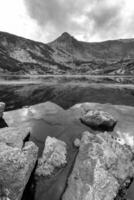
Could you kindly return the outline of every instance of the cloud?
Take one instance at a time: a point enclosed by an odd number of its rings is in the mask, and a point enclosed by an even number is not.
[[[91,33],[97,35],[97,34],[101,37],[105,36],[106,37],[110,35],[112,38],[112,35],[117,35],[117,28],[119,31],[121,25],[122,19],[122,15],[121,15],[123,7],[123,0],[121,0],[114,2],[114,0],[110,2],[111,1],[103,0],[96,0],[95,3],[90,11],[88,15],[89,19],[90,20],[92,25],[91,30],[92,30]]]
[[[47,1],[43,0],[25,0],[25,3],[29,11],[30,16],[36,20],[40,26],[48,26],[49,24],[53,26],[60,31],[62,31],[66,28],[70,27],[69,21],[71,24],[71,18],[78,13],[82,11],[78,5],[82,5],[81,1],[79,0],[77,2],[70,0],[67,1],[63,0],[51,0]]]
[[[67,31],[73,34],[77,32],[80,33],[82,29],[83,31],[83,27],[80,22],[79,24],[78,18],[79,19],[81,20],[84,16],[85,18],[85,11],[87,4],[87,0],[79,0],[75,1],[71,0],[65,1],[67,0],[47,0],[49,1],[43,0],[25,0],[25,4],[29,13],[30,17],[36,21],[41,28],[48,30],[49,28],[51,32],[50,35],[54,34],[60,34],[65,31]]]
[[[134,11],[134,7],[132,10],[131,8],[133,0],[75,0],[24,0],[29,16],[34,20],[35,20],[39,27],[40,31],[39,35],[40,35],[41,40],[45,40],[45,39],[49,41],[55,38],[63,32],[66,31],[75,36],[79,39],[91,41],[100,40],[120,38],[128,35],[132,34],[132,22],[134,21],[129,19],[132,17],[127,11],[131,10],[131,15]],[[127,35],[128,26],[129,28],[129,32]],[[45,38],[43,35],[45,31]],[[127,21],[129,23],[124,24]],[[128,20],[126,21],[126,16]]]

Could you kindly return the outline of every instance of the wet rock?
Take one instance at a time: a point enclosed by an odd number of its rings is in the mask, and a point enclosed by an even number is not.
[[[80,147],[81,140],[78,138],[77,137],[74,141],[74,146],[76,147]]]
[[[61,167],[65,165],[67,162],[66,156],[67,156],[67,149],[65,142],[62,141],[55,138],[52,138],[48,136],[46,139],[45,146],[43,153],[42,158],[39,159],[38,164],[36,171],[36,174],[39,176],[49,176],[53,174],[56,169]]]
[[[110,129],[112,130],[115,125],[117,121],[108,113],[101,110],[91,110],[87,112],[80,118],[83,123],[91,127],[96,129],[99,128],[106,130],[110,130]]]
[[[122,145],[117,141],[112,138],[107,132],[98,134],[99,135],[94,135],[88,132],[83,133],[83,134],[79,151],[73,170],[70,176],[68,181],[68,185],[63,196],[63,200],[103,200],[114,200],[118,193],[121,188],[124,187],[125,182],[127,183],[134,175],[134,165],[133,154],[127,144]]]
[[[30,124],[30,122],[32,119],[36,119],[37,120],[41,118],[47,118],[47,117],[56,115],[63,112],[64,115],[65,113],[64,109],[63,109],[59,106],[53,103],[49,102],[44,102],[46,103],[42,103],[31,106],[26,106],[20,109],[16,110],[8,111],[9,112],[4,112],[4,118],[6,121],[8,125],[13,127],[17,126],[17,127],[27,123]],[[56,116],[55,119],[56,121]],[[57,120],[58,122],[58,119]]]
[[[0,145],[0,197],[3,198],[8,198],[12,200],[20,200],[22,196],[23,192],[28,181],[37,159],[37,155],[38,149],[34,143],[32,142],[27,142],[23,148],[22,149],[17,147],[12,147],[6,144],[1,142]]]

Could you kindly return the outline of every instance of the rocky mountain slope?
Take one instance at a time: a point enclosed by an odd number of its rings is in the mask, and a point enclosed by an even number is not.
[[[107,104],[87,103],[78,104],[66,110],[55,104],[50,102],[46,102],[17,110],[2,113],[5,107],[4,103],[0,103],[0,116],[7,123],[8,127],[0,129],[0,199],[23,200],[85,200],[89,199],[96,200],[122,200],[126,199],[133,200],[134,174],[134,107],[120,106]]]
[[[126,75],[130,75],[134,74],[134,39],[127,39],[108,41],[97,43],[90,43],[82,42],[77,40],[68,33],[64,33],[58,38],[54,41],[47,44],[45,44],[26,39],[4,32],[0,32],[0,73],[15,74],[19,74],[23,75],[28,74],[87,74],[109,74]]]

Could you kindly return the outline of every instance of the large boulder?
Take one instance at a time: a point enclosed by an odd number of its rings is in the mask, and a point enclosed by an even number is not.
[[[38,160],[38,165],[36,170],[36,174],[40,176],[49,176],[53,174],[55,170],[65,165],[67,162],[66,155],[67,157],[67,151],[65,142],[62,141],[55,138],[52,138],[48,136],[46,139],[45,146],[42,157]]]
[[[35,166],[35,164],[37,160],[38,151],[38,147],[32,142],[26,142],[25,140],[28,134],[29,134],[28,130],[21,130],[21,131],[14,128],[4,128],[6,129],[1,129],[0,134],[0,199],[5,198],[13,200],[20,200],[22,196],[24,190],[32,172]],[[21,133],[24,131],[23,135]]]
[[[68,185],[62,199],[65,200],[79,200],[77,199],[84,200],[114,200],[118,194],[121,189],[127,187],[131,180],[134,176],[134,161],[133,154],[130,147],[125,144],[122,145],[110,135],[107,132],[98,134],[99,135],[94,135],[88,132],[83,133],[83,134],[79,151],[73,170],[70,176],[68,181]]]
[[[91,127],[96,129],[99,128],[106,130],[108,130],[113,129],[113,128],[115,125],[117,121],[113,118],[113,116],[108,113],[101,110],[90,110],[87,112],[80,118],[83,123]]]

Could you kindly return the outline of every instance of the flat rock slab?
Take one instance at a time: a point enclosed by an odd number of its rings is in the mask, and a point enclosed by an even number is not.
[[[55,104],[50,102],[46,102],[46,103],[37,104],[32,106],[28,106],[24,107],[21,109],[10,111],[4,113],[4,118],[8,125],[9,126],[13,126],[13,127],[22,125],[23,124],[30,124],[32,118],[33,119],[47,118],[47,116],[51,116],[53,119],[55,115],[59,113],[66,112],[61,107]]]

